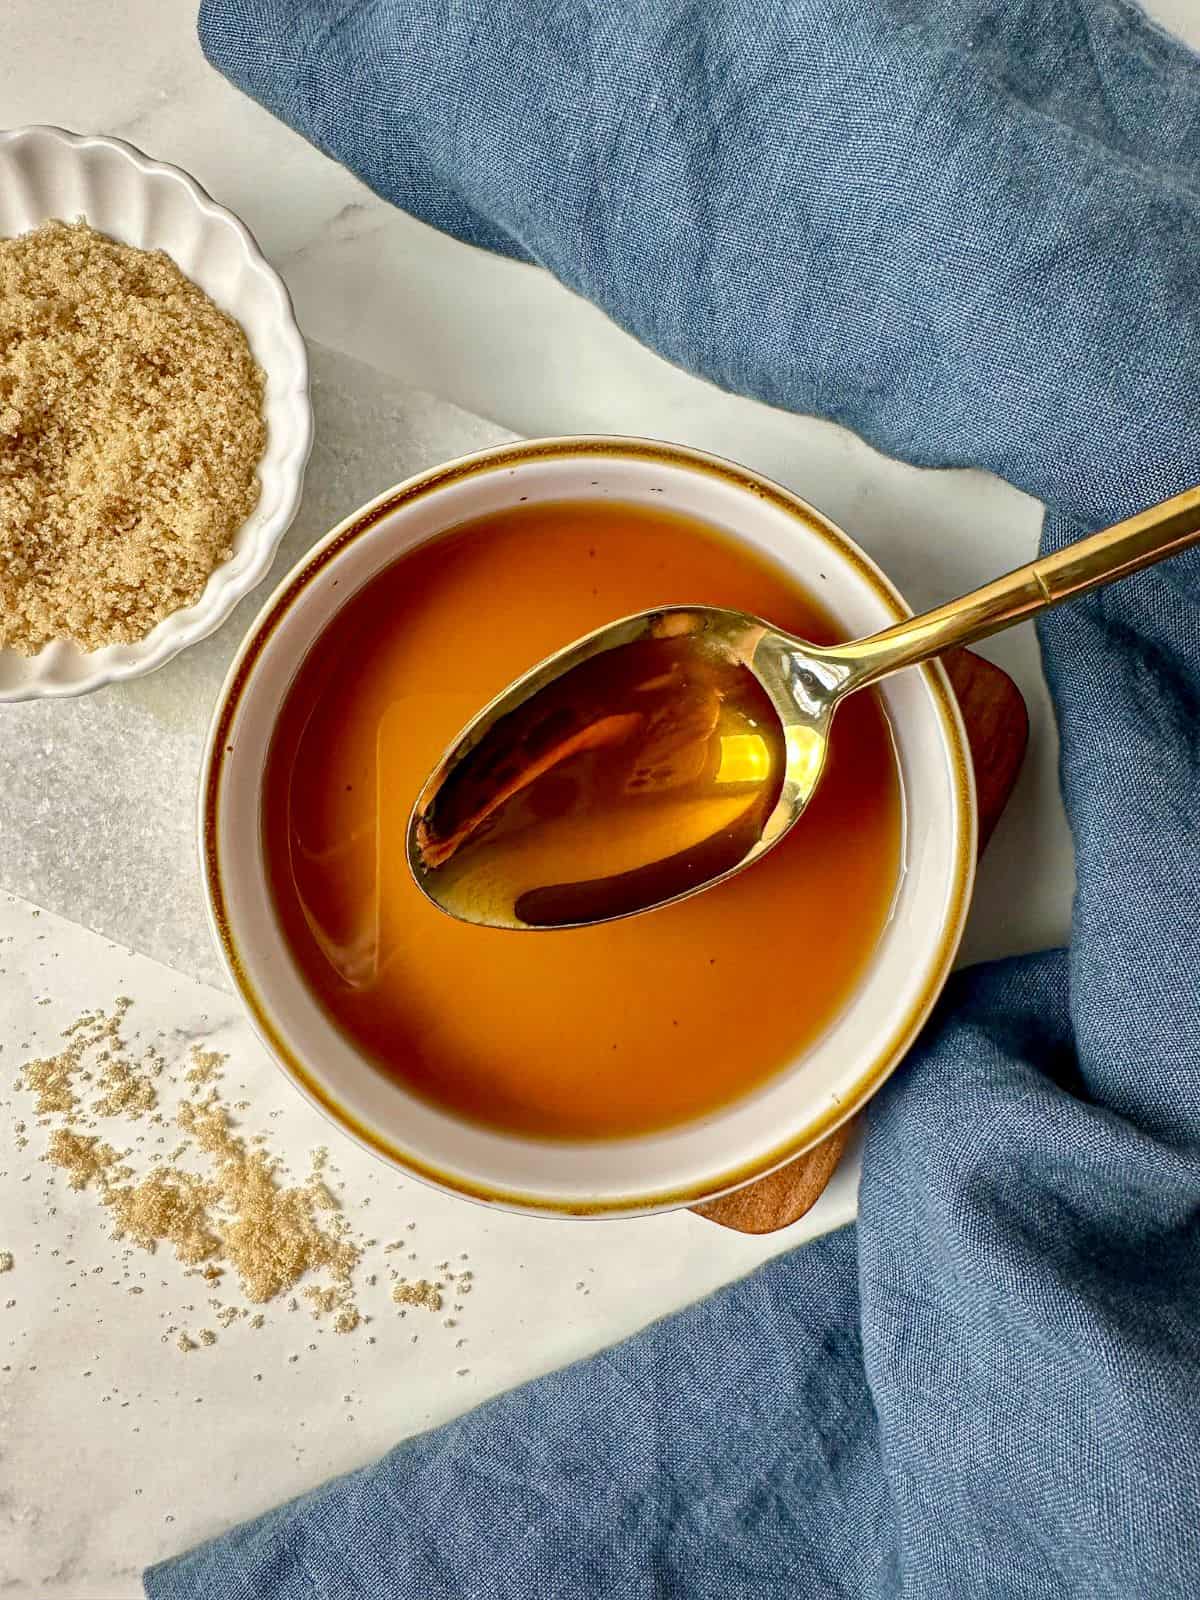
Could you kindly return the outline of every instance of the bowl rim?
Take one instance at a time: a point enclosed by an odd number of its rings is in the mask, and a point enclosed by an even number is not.
[[[0,705],[41,699],[78,697],[115,682],[128,681],[159,669],[184,649],[210,636],[226,621],[235,607],[265,576],[298,509],[314,433],[307,351],[286,283],[266,257],[247,225],[231,210],[217,202],[198,181],[178,165],[154,158],[123,138],[101,133],[81,134],[55,124],[33,123],[0,129],[0,149],[26,138],[40,139],[73,151],[99,146],[113,150],[146,178],[167,178],[182,187],[201,214],[233,229],[252,271],[267,285],[276,303],[280,337],[295,365],[283,393],[289,399],[293,432],[291,443],[277,467],[281,493],[274,515],[257,531],[254,556],[242,573],[216,599],[212,614],[202,620],[180,621],[186,612],[203,605],[204,592],[190,605],[165,615],[146,638],[170,622],[152,649],[143,651],[144,638],[121,648],[134,654],[97,666],[85,676],[62,683],[51,677],[34,677],[11,688],[0,688]],[[36,662],[63,641],[51,640],[27,661]],[[230,564],[225,561],[213,569],[208,582]],[[104,648],[85,655],[101,656]]]
[[[749,468],[696,448],[639,436],[585,434],[503,442],[417,473],[379,494],[331,529],[282,579],[247,632],[219,690],[203,754],[198,795],[198,835],[206,913],[222,964],[247,1010],[252,1026],[280,1070],[329,1121],[381,1160],[446,1193],[519,1214],[592,1219],[649,1215],[710,1201],[772,1173],[815,1146],[859,1112],[901,1062],[940,996],[960,944],[970,904],[976,869],[977,817],[974,772],[960,706],[940,660],[918,667],[931,691],[952,773],[958,845],[953,868],[949,908],[933,952],[926,981],[873,1060],[857,1074],[853,1092],[807,1120],[804,1126],[756,1157],[696,1183],[591,1202],[507,1189],[443,1170],[356,1116],[299,1060],[270,1015],[243,960],[226,909],[220,854],[220,792],[229,732],[264,649],[294,602],[349,543],[365,536],[395,510],[464,478],[541,459],[588,455],[644,460],[713,475],[772,502],[821,538],[863,577],[899,622],[912,611],[880,568],[833,522],[799,496]]]

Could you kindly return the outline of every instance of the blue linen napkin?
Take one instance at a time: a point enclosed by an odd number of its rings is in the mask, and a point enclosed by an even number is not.
[[[1162,1597],[1200,1593],[1200,558],[1189,555],[1046,618],[1040,637],[1062,735],[1062,783],[1076,846],[1078,885],[1070,948],[961,973],[910,1060],[870,1109],[858,1226],[809,1245],[616,1349],[517,1391],[147,1576],[153,1600],[530,1596],[624,1600],[655,1596]],[[1200,62],[1119,0],[521,0],[204,0],[200,37],[220,70],[399,205],[469,242],[543,264],[665,355],[731,388],[834,419],[911,463],[986,466],[1045,501],[1048,547],[1200,480]]]

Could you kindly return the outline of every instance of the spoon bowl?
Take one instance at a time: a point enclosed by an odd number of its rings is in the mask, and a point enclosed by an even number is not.
[[[620,619],[585,636],[535,666],[498,696],[467,726],[424,786],[411,815],[406,844],[410,869],[426,896],[461,920],[511,929],[563,928],[609,921],[680,900],[740,872],[779,842],[802,814],[821,777],[838,690],[848,671],[837,659],[745,612],[710,606],[671,606]],[[688,772],[665,806],[661,801],[661,764],[637,801],[636,826],[557,827],[553,818],[522,816],[497,849],[496,820],[522,794],[625,737],[638,710],[617,710],[613,679],[637,653],[643,669],[629,706],[674,662],[709,663],[721,673],[726,694],[734,673],[760,691],[756,718],[716,737],[709,774]],[[666,742],[691,754],[695,706],[676,691]],[[598,691],[594,700],[581,685],[585,675]]]
[[[511,929],[580,927],[649,911],[713,887],[760,860],[801,818],[825,768],[831,722],[840,700],[885,676],[986,636],[1180,551],[1200,538],[1200,489],[1193,489],[1025,566],[928,613],[845,645],[817,647],[744,612],[704,606],[669,606],[618,620],[572,643],[515,681],[467,726],[425,784],[410,816],[406,842],[408,865],[425,896],[459,920]]]

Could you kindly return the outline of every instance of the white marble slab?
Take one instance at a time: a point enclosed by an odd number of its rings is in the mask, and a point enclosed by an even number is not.
[[[492,1212],[406,1181],[341,1137],[291,1089],[254,1038],[234,999],[16,898],[0,893],[0,1127],[25,1120],[30,1144],[19,1150],[7,1136],[0,1159],[0,1250],[12,1251],[15,1266],[0,1276],[0,1591],[16,1600],[119,1600],[139,1594],[141,1568],[383,1452],[395,1442],[511,1385],[610,1343],[817,1232],[849,1219],[854,1180],[844,1173],[803,1223],[764,1241],[731,1234],[686,1213],[628,1223],[552,1223]],[[47,1131],[34,1125],[28,1096],[12,1091],[16,1068],[31,1054],[54,1049],[59,1031],[86,1009],[109,1006],[118,993],[134,998],[126,1032],[149,1043],[164,1035],[173,1062],[195,1041],[230,1054],[223,1098],[251,1102],[239,1120],[245,1133],[263,1132],[303,1178],[310,1149],[327,1143],[344,1187],[339,1196],[356,1229],[385,1243],[404,1236],[418,1256],[404,1267],[414,1278],[466,1253],[475,1280],[452,1329],[437,1315],[412,1310],[402,1320],[388,1298],[387,1269],[399,1256],[370,1250],[359,1275],[380,1274],[359,1300],[373,1322],[348,1337],[324,1331],[304,1313],[268,1306],[262,1331],[237,1323],[211,1347],[181,1354],[165,1328],[214,1326],[207,1294],[235,1303],[233,1290],[184,1278],[169,1249],[125,1260],[99,1206],[40,1161]]]

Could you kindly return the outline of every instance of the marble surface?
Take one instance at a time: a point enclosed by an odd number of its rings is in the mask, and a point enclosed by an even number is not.
[[[758,1240],[728,1233],[687,1213],[599,1225],[519,1218],[453,1199],[401,1177],[345,1140],[293,1091],[259,1045],[233,997],[0,891],[0,1125],[25,1124],[23,1149],[10,1136],[0,1157],[0,1248],[15,1258],[0,1287],[0,1594],[36,1600],[118,1600],[139,1594],[141,1568],[381,1453],[404,1435],[428,1427],[502,1389],[603,1346],[852,1214],[853,1182],[843,1173],[808,1219],[781,1234]],[[208,1300],[244,1304],[227,1279],[215,1288],[183,1273],[167,1246],[150,1255],[113,1241],[103,1209],[41,1161],[49,1129],[37,1126],[30,1096],[13,1090],[18,1067],[34,1054],[57,1050],[59,1033],[86,1009],[107,1008],[122,993],[135,999],[124,1029],[132,1047],[159,1042],[169,1062],[160,1084],[164,1110],[175,1104],[165,1085],[193,1043],[229,1055],[222,1093],[244,1135],[264,1134],[298,1180],[306,1176],[310,1150],[327,1143],[333,1167],[329,1181],[357,1233],[375,1238],[358,1275],[361,1308],[372,1320],[346,1337],[274,1301],[259,1332],[242,1319],[223,1331]],[[447,1260],[474,1274],[460,1311],[399,1313],[389,1298],[389,1267],[432,1278]],[[140,1168],[175,1143],[175,1132],[122,1121],[97,1128]],[[181,1353],[174,1341],[208,1326],[218,1332],[215,1345]]]
[[[534,1372],[597,1347],[853,1213],[853,1164],[846,1165],[816,1211],[798,1227],[764,1242],[727,1235],[688,1215],[598,1227],[546,1224],[494,1214],[402,1182],[327,1131],[268,1064],[225,989],[202,922],[192,823],[198,751],[224,668],[260,596],[246,602],[218,634],[149,679],[78,702],[0,708],[0,889],[0,1034],[0,1126],[10,1126],[13,1069],[86,1006],[134,994],[133,1024],[179,1049],[196,1038],[230,1049],[250,1107],[245,1119],[294,1163],[322,1138],[334,1145],[347,1207],[381,1238],[412,1221],[420,1265],[467,1252],[479,1283],[459,1332],[423,1326],[418,1343],[383,1305],[372,1345],[308,1333],[302,1317],[273,1314],[267,1328],[185,1356],[159,1339],[192,1287],[156,1256],[135,1284],[90,1202],[46,1182],[39,1139],[0,1157],[0,1246],[16,1258],[0,1289],[0,1592],[22,1599],[117,1600],[140,1593],[140,1568]],[[513,433],[638,432],[681,440],[746,461],[793,487],[841,523],[883,564],[916,607],[944,598],[1028,557],[1036,540],[1038,506],[980,473],[919,473],[882,458],[842,430],[726,395],[660,361],[543,274],[457,245],[397,212],[229,87],[205,64],[195,43],[191,2],[6,0],[0,48],[0,119],[113,133],[187,169],[245,220],[288,283],[313,350],[318,434],[303,508],[267,588],[333,522],[409,470]],[[1074,878],[1057,788],[1055,735],[1031,631],[1017,630],[988,649],[1018,680],[1032,708],[1032,743],[1022,780],[984,862],[963,957],[970,959],[1042,946],[1065,935]],[[1200,46],[1196,0],[1153,0],[1151,14]]]

